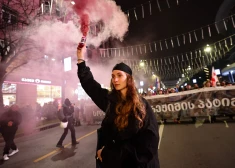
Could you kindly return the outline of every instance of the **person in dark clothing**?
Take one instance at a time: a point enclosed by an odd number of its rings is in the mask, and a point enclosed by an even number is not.
[[[11,156],[19,152],[19,150],[14,142],[14,138],[19,124],[20,124],[22,120],[22,116],[19,112],[19,107],[16,105],[12,105],[9,109],[8,111],[4,112],[0,118],[0,120],[1,132],[5,142],[5,145],[3,155],[3,160],[9,160],[9,156]],[[12,151],[9,155],[9,150],[12,149]]]
[[[148,102],[138,94],[135,86],[131,68],[127,65],[123,63],[116,64],[112,71],[111,86],[112,91],[105,89],[94,79],[89,67],[86,66],[86,62],[84,60],[84,46],[82,50],[78,49],[77,54],[78,77],[80,80],[82,87],[100,109],[106,113],[105,117],[102,122],[101,128],[97,130],[98,135],[97,152],[97,167],[104,168],[159,168],[158,149],[159,137],[157,121],[152,109]]]
[[[71,103],[69,99],[67,98],[66,98],[62,107],[63,109],[63,111],[65,118],[63,122],[68,122],[68,124],[66,128],[64,128],[64,131],[61,137],[56,146],[56,147],[63,148],[65,147],[62,144],[64,140],[68,133],[68,130],[72,131],[71,132],[72,146],[74,146],[80,142],[76,141],[76,138],[74,126],[74,119],[73,115],[74,111],[74,108]]]

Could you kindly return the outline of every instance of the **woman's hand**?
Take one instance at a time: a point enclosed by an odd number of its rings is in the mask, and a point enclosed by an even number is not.
[[[101,154],[104,147],[104,145],[101,150],[100,148],[97,152],[97,159],[99,159],[102,163],[102,159]]]
[[[77,62],[79,63],[83,62],[85,58],[84,57],[84,53],[86,48],[86,44],[84,43],[83,47],[81,48],[78,47],[77,50]]]

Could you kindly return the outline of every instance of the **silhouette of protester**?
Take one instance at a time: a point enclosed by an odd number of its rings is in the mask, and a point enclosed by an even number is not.
[[[64,140],[66,137],[68,133],[68,130],[70,130],[71,134],[72,146],[74,146],[80,142],[76,141],[76,138],[74,126],[74,119],[73,115],[74,111],[74,108],[71,103],[69,99],[67,98],[66,98],[62,107],[63,109],[63,111],[65,118],[63,121],[65,122],[66,120],[68,123],[68,124],[66,128],[64,128],[64,131],[61,137],[56,146],[56,147],[63,148],[65,147],[62,145]]]

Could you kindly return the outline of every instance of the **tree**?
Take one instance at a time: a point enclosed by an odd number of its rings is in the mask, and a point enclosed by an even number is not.
[[[0,87],[2,88],[3,83],[8,75],[17,69],[28,63],[32,60],[40,60],[41,62],[45,61],[44,55],[55,56],[60,64],[57,68],[60,68],[59,71],[63,71],[61,61],[65,57],[73,55],[75,49],[76,51],[77,43],[77,39],[80,39],[81,34],[80,29],[79,15],[74,10],[74,8],[70,1],[62,0],[1,0],[0,5],[0,12],[2,11],[0,19]],[[108,27],[104,30],[100,28],[103,27],[100,23],[102,19],[100,15],[97,20],[97,15],[92,14],[94,22],[99,22],[97,23],[91,23],[89,27],[93,27],[95,31],[90,28],[89,37],[89,41],[93,38],[93,43],[97,46],[103,40],[107,39],[112,33],[114,37],[121,33],[114,32]],[[0,109],[3,108],[3,94],[1,89],[0,92]],[[111,17],[111,19],[107,19],[107,25],[112,24],[114,17]],[[36,68],[44,68],[43,71],[45,71],[45,64],[41,64]],[[55,71],[52,72],[56,73],[56,70],[51,66],[47,66]],[[118,7],[115,13],[121,13]],[[60,72],[55,75],[59,75],[62,76]],[[99,38],[96,37],[99,32]],[[102,2],[106,4],[105,0]],[[93,7],[89,10],[92,11]]]
[[[40,14],[39,9],[40,5],[39,4],[39,0],[2,0],[0,7],[2,12],[1,14],[2,16],[0,22],[0,87],[2,88],[3,83],[7,76],[16,69],[27,63],[28,59],[27,58],[27,51],[36,49],[37,48],[33,42],[28,38],[31,32],[29,31],[28,27],[33,24]],[[0,109],[3,109],[3,98],[2,89],[0,89]]]

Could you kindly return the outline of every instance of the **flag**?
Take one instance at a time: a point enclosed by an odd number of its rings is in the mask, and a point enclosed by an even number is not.
[[[212,87],[216,86],[217,81],[218,83],[218,78],[214,69],[214,67],[212,67],[212,71],[211,80]]]
[[[158,77],[156,77],[155,85],[156,89],[156,90],[160,89],[160,87]]]

